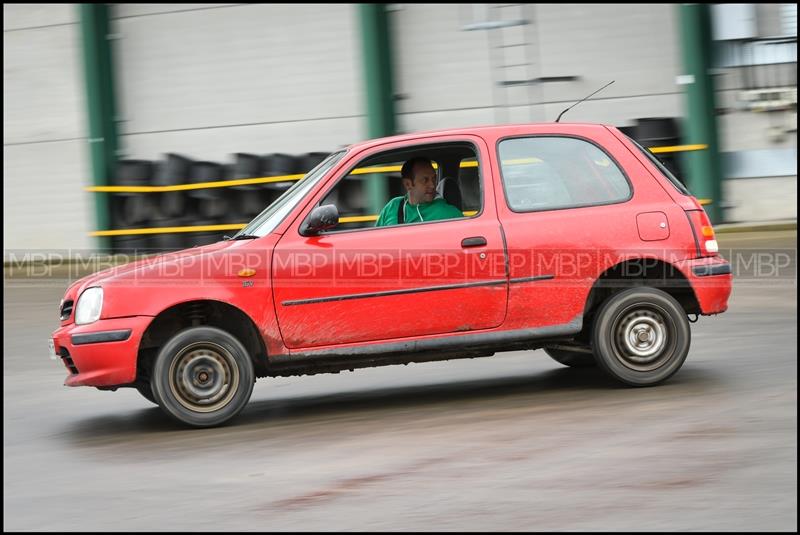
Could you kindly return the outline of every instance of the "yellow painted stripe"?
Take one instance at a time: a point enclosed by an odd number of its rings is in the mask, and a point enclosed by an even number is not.
[[[375,221],[378,219],[378,215],[367,215],[363,216],[359,216],[339,217],[339,223],[349,223],[362,222]],[[468,217],[473,216],[479,212],[475,211],[464,211],[463,214]]]
[[[378,215],[367,215],[363,216],[359,216],[339,217],[339,223],[347,223],[362,222],[375,221],[378,219]]]
[[[304,176],[304,174],[294,174],[282,176],[254,178],[189,184],[167,186],[104,186],[86,187],[85,190],[92,192],[106,192],[113,193],[117,192],[138,193],[178,191],[211,188],[228,187],[233,186],[281,182],[298,180]]]
[[[649,150],[653,153],[663,153],[676,152],[689,151],[704,150],[708,148],[708,145],[704,144],[695,144],[693,145],[665,146],[661,147],[651,147]]]
[[[707,205],[712,203],[712,200],[710,199],[698,199],[699,204],[703,205]]]
[[[401,166],[375,166],[377,167],[358,168],[353,170],[349,175],[357,175],[373,173],[397,172],[401,171]]]
[[[246,224],[226,224],[198,226],[168,227],[129,229],[94,231],[89,234],[91,236],[116,236],[133,235],[152,234],[175,233],[191,232],[214,231],[237,230],[244,228]]]

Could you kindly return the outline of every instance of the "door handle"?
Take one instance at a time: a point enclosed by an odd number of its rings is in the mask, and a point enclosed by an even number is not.
[[[466,238],[462,240],[461,245],[464,248],[472,247],[483,246],[487,245],[487,242],[485,238],[481,236],[472,237]]]

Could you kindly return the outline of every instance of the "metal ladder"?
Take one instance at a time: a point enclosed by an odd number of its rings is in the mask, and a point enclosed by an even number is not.
[[[496,123],[504,123],[510,120],[508,108],[527,106],[529,111],[528,121],[532,122],[553,120],[542,115],[536,117],[534,106],[544,101],[542,83],[578,80],[579,76],[566,76],[544,77],[537,71],[535,62],[536,52],[535,4],[483,4],[485,11],[481,18],[477,13],[479,4],[473,9],[473,23],[463,26],[463,30],[487,30],[492,75],[493,97]],[[524,122],[523,118],[519,117],[511,122]]]
[[[506,123],[510,121],[508,108],[512,106],[528,106],[530,115],[529,120],[534,121],[533,110],[535,83],[534,65],[531,60],[533,43],[532,5],[528,4],[483,4],[484,14],[478,14],[480,7],[474,6],[472,24],[464,26],[463,30],[484,30],[488,32],[487,36],[492,83],[493,105],[496,123]],[[522,96],[521,91],[528,94]]]

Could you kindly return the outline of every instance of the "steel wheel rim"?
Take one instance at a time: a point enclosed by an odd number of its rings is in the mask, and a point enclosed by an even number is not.
[[[210,342],[198,342],[183,348],[172,361],[169,371],[169,384],[171,392],[182,406],[192,411],[207,413],[216,411],[226,406],[237,392],[239,383],[239,369],[233,356],[227,349]]]
[[[664,365],[671,357],[676,341],[676,336],[674,323],[668,313],[659,306],[648,304],[637,304],[628,307],[619,314],[612,327],[614,353],[619,362],[628,368],[642,372],[651,371]]]

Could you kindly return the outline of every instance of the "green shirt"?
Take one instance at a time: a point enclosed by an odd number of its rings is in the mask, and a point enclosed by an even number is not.
[[[406,201],[404,211],[405,223],[413,223],[423,221],[430,221],[464,217],[463,213],[456,207],[447,203],[443,198],[435,198],[432,202],[418,205],[412,205]],[[402,201],[406,197],[402,196],[391,199],[382,210],[375,225],[377,227],[394,225],[398,225],[398,206]]]

